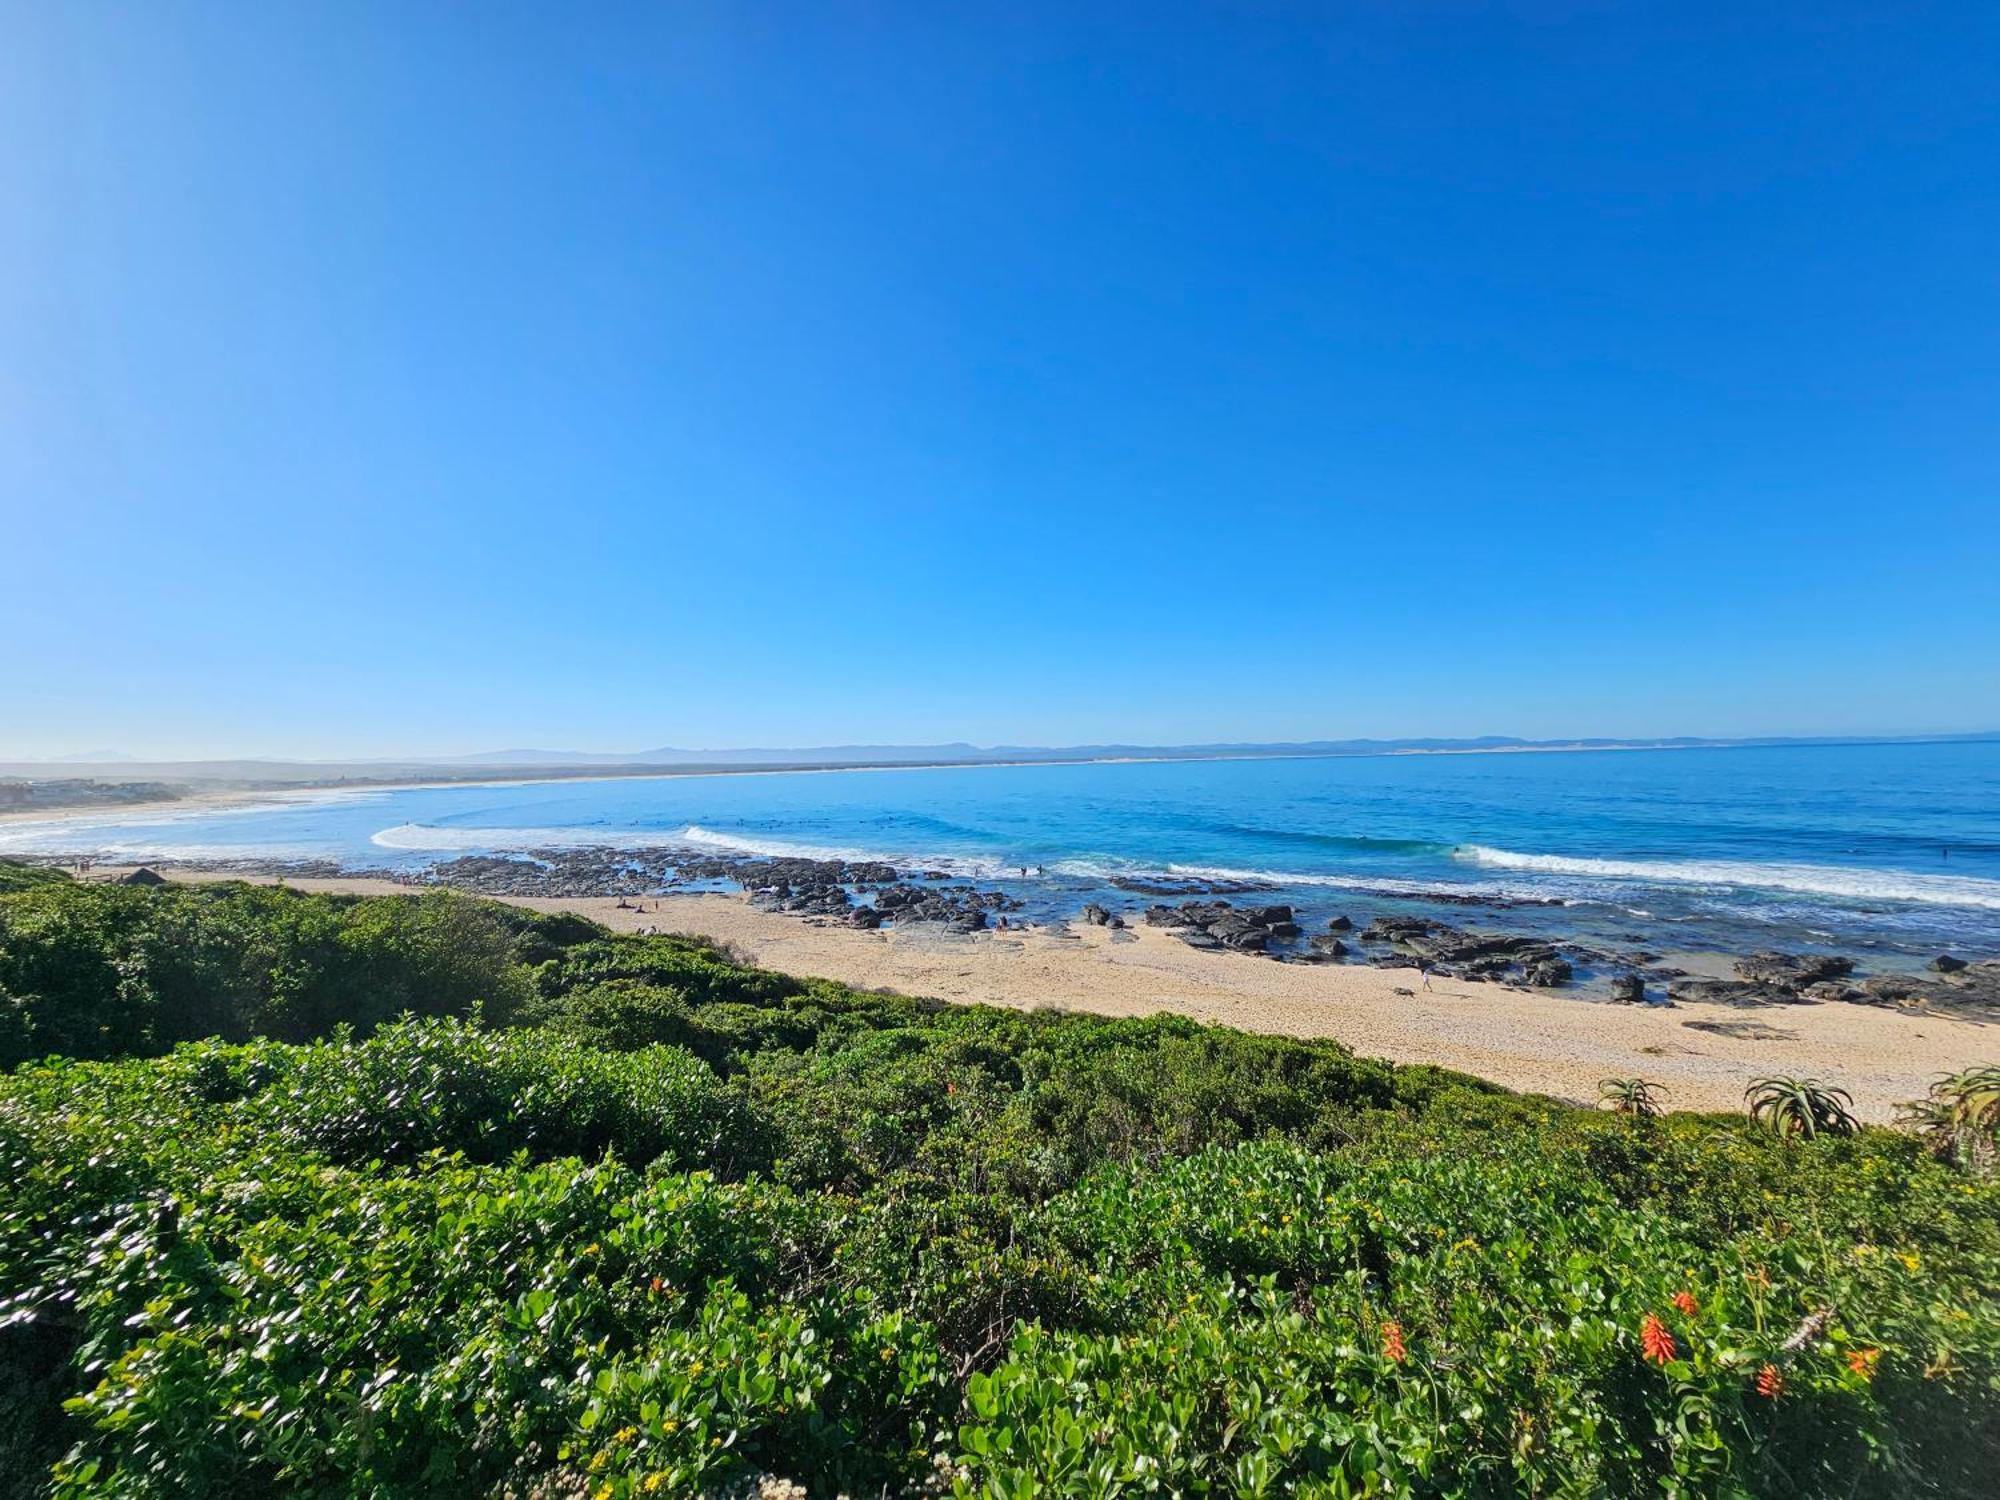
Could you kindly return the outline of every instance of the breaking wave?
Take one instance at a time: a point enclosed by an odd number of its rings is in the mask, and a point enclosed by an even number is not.
[[[1000,877],[1019,869],[994,859],[957,855],[917,854],[835,846],[822,846],[798,841],[763,838],[714,831],[692,824],[670,842],[770,858],[792,858],[884,863],[910,869],[937,870],[963,876]]]
[[[1894,870],[1732,860],[1622,860],[1532,854],[1468,844],[1454,851],[1454,858],[1478,868],[1680,885],[1795,892],[1861,902],[1893,901],[2000,910],[2000,881],[1969,877],[1924,874]]]
[[[1513,897],[1538,894],[1521,883],[1424,881],[1390,876],[1385,877],[1349,874],[1311,873],[1169,863],[1163,872],[1170,877],[1223,881],[1241,881],[1285,887],[1320,887],[1424,896],[1429,895]]]

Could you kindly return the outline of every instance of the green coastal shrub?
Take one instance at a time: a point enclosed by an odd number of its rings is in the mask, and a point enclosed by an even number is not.
[[[437,893],[420,897],[351,898],[236,883],[155,887],[62,883],[0,896],[0,1068],[47,1055],[92,1058],[158,1054],[183,1041],[205,1038],[309,1040],[344,1024],[363,1032],[403,1014],[507,1019],[532,997],[531,973],[517,960],[517,939],[533,929],[501,907]]]
[[[68,873],[52,866],[26,864],[16,861],[0,860],[0,895],[33,888],[39,886],[67,882],[71,878]]]
[[[1914,1135],[1874,1129],[1781,1136],[1746,1115],[1639,1117],[1516,1095],[1440,1070],[1370,1062],[1334,1044],[1249,1036],[1170,1017],[1136,1020],[951,1007],[757,973],[695,939],[618,939],[588,924],[438,895],[370,904],[232,888],[128,892],[77,886],[0,897],[0,974],[34,1044],[0,1080],[0,1496],[617,1496],[729,1494],[757,1474],[797,1479],[814,1495],[1987,1495],[2000,1464],[2000,1186]],[[209,1017],[217,1039],[166,1044]]]

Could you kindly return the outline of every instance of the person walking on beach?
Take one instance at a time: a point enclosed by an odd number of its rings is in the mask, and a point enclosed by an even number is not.
[[[1422,989],[1429,992],[1432,988],[1430,978],[1430,965],[1428,960],[1419,959],[1417,966],[1420,974]]]

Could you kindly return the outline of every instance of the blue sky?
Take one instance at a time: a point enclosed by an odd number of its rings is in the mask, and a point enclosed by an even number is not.
[[[946,740],[1053,743],[1444,734],[1830,733],[2000,729],[2000,6],[1939,4],[728,5],[0,4],[0,757],[114,747],[144,754],[395,754],[534,745],[598,749]]]

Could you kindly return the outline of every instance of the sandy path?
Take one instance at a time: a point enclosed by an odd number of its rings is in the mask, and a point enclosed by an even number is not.
[[[2000,1036],[1986,1023],[1840,1002],[1750,1009],[1690,1004],[1670,1008],[1638,1007],[1442,978],[1426,993],[1414,972],[1347,965],[1307,966],[1194,950],[1158,929],[991,932],[966,937],[927,931],[870,933],[756,911],[737,896],[689,895],[647,900],[647,911],[621,910],[614,898],[516,899],[525,908],[575,911],[623,932],[646,927],[708,936],[777,971],[958,1002],[1142,1016],[1168,1011],[1252,1031],[1338,1039],[1364,1055],[1455,1068],[1522,1090],[1590,1101],[1604,1077],[1638,1075],[1663,1083],[1675,1108],[1737,1110],[1748,1080],[1775,1071],[1822,1077],[1851,1091],[1864,1119],[1888,1121],[1897,1102],[1921,1095],[1934,1075],[2000,1056]],[[406,894],[408,889],[383,880],[290,880],[302,889]]]

